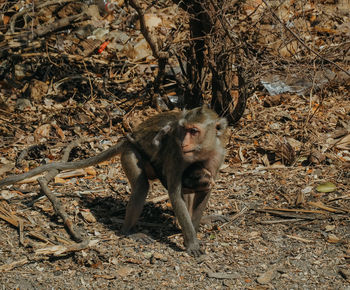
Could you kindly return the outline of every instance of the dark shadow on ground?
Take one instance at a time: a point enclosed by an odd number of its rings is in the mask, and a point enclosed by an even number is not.
[[[181,230],[174,224],[175,220],[173,212],[167,209],[163,209],[160,204],[146,203],[138,223],[132,233],[144,233],[154,240],[163,243],[177,251],[183,251],[183,249],[179,248],[176,244],[170,241],[167,237],[175,234],[181,233]],[[90,210],[95,217],[98,223],[102,223],[115,232],[120,236],[124,236],[120,232],[122,224],[120,220],[124,219],[127,202],[120,196],[96,197],[92,198],[83,196],[80,200],[82,207],[90,209]],[[142,224],[147,222],[147,225]],[[112,220],[114,219],[118,222]]]

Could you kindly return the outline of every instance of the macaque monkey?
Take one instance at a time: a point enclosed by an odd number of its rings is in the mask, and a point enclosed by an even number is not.
[[[149,180],[159,179],[167,189],[174,212],[182,230],[185,246],[188,253],[193,256],[199,256],[203,253],[196,235],[202,215],[208,201],[213,184],[224,158],[225,150],[223,146],[227,124],[226,119],[220,117],[213,111],[206,107],[202,107],[187,111],[177,112],[166,112],[151,117],[136,128],[134,132],[124,138],[112,147],[91,158],[74,162],[64,162],[52,163],[38,167],[24,174],[8,177],[0,181],[0,187],[7,184],[11,184],[24,179],[52,169],[64,170],[88,167],[109,159],[120,153],[122,166],[131,186],[131,196],[127,206],[125,219],[121,231],[125,234],[130,234],[142,211],[149,188]]]
[[[212,175],[210,171],[203,167],[203,164],[200,162],[196,163],[194,163],[191,165],[184,171],[182,179],[182,185],[185,192],[201,192],[210,190],[214,187],[215,183],[214,177]]]
[[[210,195],[211,183],[215,179],[224,158],[224,137],[227,125],[226,120],[218,117],[217,113],[205,107],[188,111],[163,113],[152,117],[139,125],[132,134],[133,142],[122,152],[121,159],[124,170],[131,184],[132,192],[126,211],[125,221],[121,232],[128,233],[136,223],[141,213],[149,187],[148,180],[158,178],[167,189],[173,209],[180,225],[184,236],[184,243],[187,250],[192,256],[198,256],[202,254],[196,235],[202,215]],[[210,181],[204,190],[199,190],[192,193],[185,193],[186,183],[186,169],[194,165],[192,173],[197,170]]]

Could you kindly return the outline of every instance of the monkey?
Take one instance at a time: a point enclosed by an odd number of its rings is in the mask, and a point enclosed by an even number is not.
[[[212,184],[216,177],[225,155],[224,145],[227,122],[225,118],[221,118],[213,111],[207,107],[200,107],[191,110],[178,112],[165,112],[151,117],[141,124],[127,137],[122,138],[117,144],[95,156],[86,159],[73,162],[60,162],[47,164],[20,175],[10,176],[0,181],[0,187],[7,184],[11,184],[24,179],[52,169],[63,170],[82,168],[97,164],[120,154],[122,166],[131,186],[131,195],[126,208],[125,218],[121,230],[122,234],[129,235],[134,227],[142,211],[149,188],[149,180],[159,179],[168,191],[173,210],[182,230],[186,251],[196,258],[204,253],[200,246],[197,236],[199,224],[211,192]],[[193,176],[192,181],[187,178]],[[204,186],[202,180],[206,180]]]
[[[184,171],[182,179],[182,183],[183,189],[187,192],[198,192],[211,190],[214,187],[215,183],[214,177],[212,175],[210,171],[205,168],[201,162],[197,162],[199,163],[194,163],[191,165]]]
[[[188,253],[196,257],[203,253],[196,236],[202,215],[210,195],[210,188],[204,191],[184,194],[182,177],[186,169],[196,162],[200,162],[205,170],[209,171],[214,180],[223,161],[225,152],[223,143],[227,125],[226,119],[220,117],[213,111],[206,107],[201,107],[189,111],[177,112],[168,112],[154,116],[139,125],[132,135],[136,143],[125,150],[121,156],[122,166],[131,184],[132,192],[126,211],[125,221],[122,227],[122,233],[128,233],[133,228],[141,213],[149,187],[148,179],[158,178],[167,189],[174,212],[182,230],[184,238],[184,244]],[[161,132],[165,126],[167,128],[162,134]]]
[[[203,194],[212,190],[215,185],[215,180],[210,171],[203,167],[203,163],[194,163],[185,170],[183,176],[182,180],[183,192],[185,195],[190,193]],[[219,214],[210,214],[212,215],[200,216],[200,224],[208,224],[214,222],[219,222],[224,223],[230,221],[226,216]],[[188,196],[186,204],[189,211],[191,211],[192,207],[193,207],[190,202],[194,196],[193,194],[192,196]]]

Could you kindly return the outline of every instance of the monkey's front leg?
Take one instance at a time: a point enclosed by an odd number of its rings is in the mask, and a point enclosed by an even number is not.
[[[192,214],[192,222],[196,232],[198,231],[200,223],[204,221],[205,224],[206,220],[206,217],[202,217],[208,201],[210,196],[211,191],[210,189],[206,191],[195,192],[193,195],[192,208],[191,210]]]
[[[181,180],[179,177],[176,181],[172,180],[168,180],[169,188],[169,195],[174,212],[177,219],[181,227],[184,238],[184,244],[188,253],[195,257],[199,257],[204,253],[200,246],[199,242],[196,235],[196,231],[192,223],[190,215],[186,206],[186,204],[182,196],[182,187]]]

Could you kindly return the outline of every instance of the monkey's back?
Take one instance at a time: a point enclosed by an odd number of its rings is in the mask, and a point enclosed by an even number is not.
[[[135,144],[144,157],[150,164],[153,168],[157,176],[166,188],[167,187],[163,172],[163,166],[164,162],[172,152],[177,151],[176,144],[171,136],[174,134],[170,133],[177,128],[178,122],[182,115],[181,111],[177,112],[166,112],[155,115],[151,117],[139,125],[131,134]]]
[[[165,112],[153,116],[149,118],[138,126],[136,128],[132,133],[132,136],[135,141],[142,149],[146,153],[151,155],[155,152],[153,151],[158,149],[155,143],[154,145],[154,140],[159,132],[167,126],[175,127],[175,124],[179,119],[181,115],[181,112]]]

